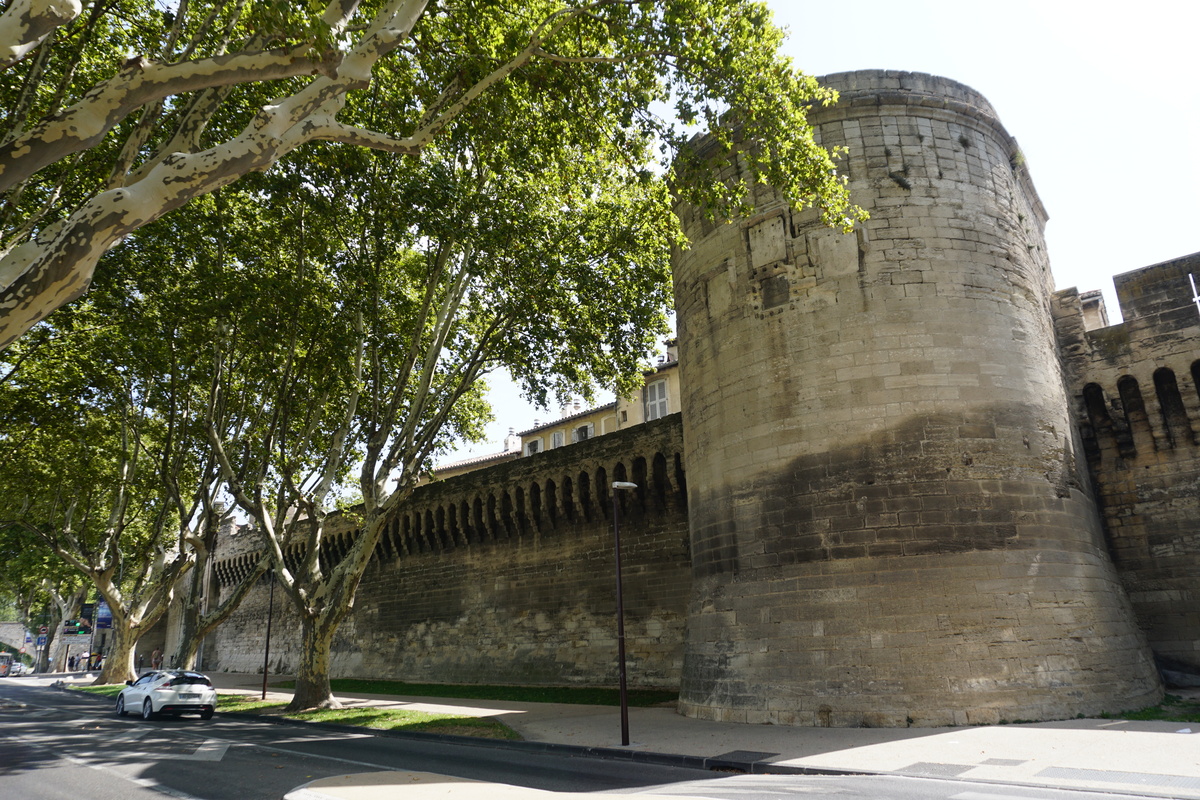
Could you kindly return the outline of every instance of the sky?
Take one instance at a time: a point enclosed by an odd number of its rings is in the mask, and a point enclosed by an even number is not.
[[[1047,248],[1057,288],[1102,289],[1112,322],[1120,319],[1111,279],[1114,275],[1200,251],[1200,82],[1195,75],[1195,36],[1200,27],[1200,5],[1188,0],[1142,0],[1136,3],[1087,3],[1082,0],[979,2],[975,0],[855,0],[851,3],[768,0],[779,24],[790,32],[783,49],[798,69],[816,76],[861,69],[888,69],[931,73],[963,83],[984,95],[1020,145],[1035,187],[1050,217],[1046,229]],[[522,401],[514,385],[496,378],[491,396],[496,415],[487,441],[461,449],[449,459],[500,451],[509,427],[521,431],[557,417],[558,411],[539,410]]]

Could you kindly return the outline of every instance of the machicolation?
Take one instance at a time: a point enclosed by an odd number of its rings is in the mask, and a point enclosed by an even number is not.
[[[754,214],[725,224],[679,208],[692,248],[674,255],[682,413],[422,486],[391,521],[335,645],[334,672],[436,682],[609,685],[616,681],[611,482],[632,480],[640,489],[620,495],[631,681],[638,686],[679,688],[681,713],[716,720],[811,725],[941,725],[1074,717],[1153,704],[1163,693],[1155,662],[1200,671],[1200,312],[1193,298],[1200,253],[1116,278],[1124,322],[1111,327],[1097,294],[1055,290],[1041,232],[1047,218],[1017,145],[981,94],[945,78],[870,70],[826,77],[842,100],[811,115],[821,143],[849,148],[845,169],[854,199],[871,217],[849,236],[819,226],[815,212],[792,209],[771,187],[753,186]],[[208,670],[259,670],[268,591],[265,581],[207,645]],[[215,574],[223,585],[255,566],[255,540],[248,534],[230,537]],[[296,663],[297,629],[277,603],[273,670]],[[349,527],[329,544],[331,556],[355,534]]]

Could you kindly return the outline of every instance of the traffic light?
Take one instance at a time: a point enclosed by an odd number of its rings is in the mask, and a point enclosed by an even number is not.
[[[63,626],[63,635],[77,635],[87,633],[86,629],[80,620],[73,619],[64,621]]]

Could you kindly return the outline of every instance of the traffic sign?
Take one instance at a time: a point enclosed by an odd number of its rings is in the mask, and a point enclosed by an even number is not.
[[[40,635],[41,634],[46,634],[48,633],[48,629],[46,625],[42,625],[39,630]]]
[[[47,637],[44,635],[38,635],[36,643],[36,647],[39,649],[45,648],[47,641]]]

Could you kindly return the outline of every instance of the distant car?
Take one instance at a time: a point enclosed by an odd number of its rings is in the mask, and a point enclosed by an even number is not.
[[[199,714],[202,719],[212,719],[217,702],[217,694],[208,677],[196,672],[181,670],[161,670],[147,673],[135,681],[127,681],[127,685],[118,696],[115,709],[117,716],[124,716],[128,713],[140,713],[143,719],[150,720],[161,714],[179,715],[186,714]]]

